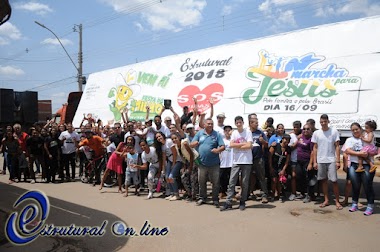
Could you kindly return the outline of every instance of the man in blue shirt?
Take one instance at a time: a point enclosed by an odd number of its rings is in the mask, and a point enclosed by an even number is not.
[[[268,194],[267,183],[265,179],[265,169],[263,159],[263,147],[268,148],[268,141],[267,137],[258,127],[258,118],[249,119],[249,124],[253,139],[252,153],[253,157],[253,174],[251,182],[251,190],[254,190],[256,179],[256,175],[261,185],[261,189],[263,192],[262,199],[262,203],[268,203]]]
[[[194,137],[190,145],[193,148],[198,147],[199,157],[200,162],[198,175],[200,191],[200,198],[197,202],[197,205],[201,205],[205,203],[207,199],[207,177],[209,177],[211,181],[212,185],[212,198],[214,206],[219,207],[219,200],[218,196],[219,190],[219,178],[220,162],[219,153],[225,150],[224,142],[220,134],[213,129],[214,124],[212,118],[207,118],[205,125],[205,129],[199,131]]]

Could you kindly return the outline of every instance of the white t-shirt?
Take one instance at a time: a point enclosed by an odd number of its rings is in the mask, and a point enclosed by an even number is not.
[[[175,145],[171,139],[169,138],[168,137],[165,141],[165,143],[162,147],[162,151],[165,153],[168,158],[169,161],[173,162],[173,154],[171,148]],[[179,162],[178,161],[182,162],[183,161],[181,155],[180,157],[179,153],[177,149],[177,160],[175,161]]]
[[[345,150],[349,148],[353,151],[358,152],[360,152],[364,145],[361,139],[353,137],[351,137],[347,139],[344,145],[345,146]],[[359,159],[358,156],[350,155],[349,154],[349,158],[350,162],[358,163]],[[367,164],[368,163],[364,160],[363,159],[363,164]],[[371,157],[371,161],[374,162],[373,157]]]
[[[318,147],[317,154],[317,163],[331,163],[336,162],[335,142],[340,141],[339,132],[334,128],[330,128],[326,131],[322,131],[324,130],[320,129],[314,132],[312,136],[311,142],[316,143],[317,143]]]
[[[289,144],[289,146],[292,145],[294,145],[298,140],[297,136],[293,133],[290,133],[290,137],[291,137]],[[297,162],[297,149],[296,147],[293,151],[292,149],[291,156],[291,162]]]
[[[152,127],[149,127],[144,129],[143,134],[146,134],[146,139],[147,143],[149,146],[153,145],[155,136],[155,132]]]
[[[158,131],[157,128],[154,124],[153,128],[156,132],[160,131],[161,132],[165,135],[166,138],[169,138],[170,136],[170,131],[168,127],[166,125],[162,124],[161,123],[161,127]]]
[[[66,139],[63,143],[62,147],[61,147],[63,155],[64,154],[70,154],[75,152],[76,150],[76,148],[74,140],[75,140],[78,142],[80,141],[80,137],[78,133],[74,131],[71,133],[70,134],[67,130],[63,132],[62,132],[59,137],[59,140],[63,140],[64,138]]]
[[[218,132],[221,136],[223,138],[225,138],[224,129],[224,125],[220,126],[216,125],[215,127],[214,125],[214,130]]]
[[[233,163],[232,149],[230,146],[230,140],[223,138],[224,143],[225,145],[225,149],[224,151],[220,153],[220,168],[231,168]]]
[[[251,148],[247,149],[241,149],[233,148],[233,163],[236,164],[252,164],[253,162],[252,153]],[[245,129],[241,132],[237,131],[239,130],[234,130],[231,136],[231,142],[238,143],[245,143],[250,141],[251,145],[253,140],[252,133],[249,129]]]
[[[150,151],[151,152],[147,153],[144,151],[142,154],[142,163],[145,163],[149,162],[150,166],[153,166],[157,168],[159,167],[159,163],[158,158],[156,151],[157,150],[153,147],[149,147]]]

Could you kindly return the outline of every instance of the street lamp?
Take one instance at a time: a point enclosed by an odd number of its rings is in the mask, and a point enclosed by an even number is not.
[[[81,93],[82,89],[83,80],[82,71],[82,67],[81,60],[79,63],[80,67],[78,68],[75,64],[73,60],[58,37],[53,31],[44,25],[36,21],[35,22],[35,23],[43,28],[44,28],[51,32],[56,38],[60,44],[71,61],[77,71],[78,85],[79,90]],[[81,55],[81,52],[80,53]]]

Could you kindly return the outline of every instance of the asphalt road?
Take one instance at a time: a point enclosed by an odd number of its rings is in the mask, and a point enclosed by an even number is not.
[[[79,182],[73,182],[60,184],[28,183],[16,183],[8,185],[8,175],[0,175],[0,251],[39,251],[158,251],[248,251],[252,250],[273,251],[378,251],[377,240],[379,236],[380,218],[380,177],[376,177],[374,185],[376,197],[375,206],[375,214],[369,217],[363,215],[364,208],[355,213],[350,213],[347,207],[340,211],[336,210],[332,200],[329,207],[321,209],[316,201],[306,204],[301,201],[272,202],[264,205],[257,201],[248,200],[246,211],[238,211],[236,203],[233,211],[221,212],[211,205],[197,206],[193,203],[182,201],[167,202],[155,194],[155,198],[146,201],[146,192],[139,197],[132,194],[126,198],[117,193],[117,188],[106,188],[100,191],[95,187]],[[26,191],[35,189],[41,190],[50,198],[51,210],[47,222],[59,226],[67,226],[73,223],[78,226],[97,226],[104,220],[112,222],[121,220],[137,230],[148,220],[155,227],[168,227],[170,232],[165,236],[142,236],[116,237],[111,234],[109,224],[105,236],[98,238],[85,237],[81,238],[51,238],[41,237],[24,247],[16,247],[4,240],[4,224],[7,214],[14,211],[13,205],[17,198]],[[342,194],[345,181],[345,173],[339,172],[339,183]],[[366,200],[362,196],[361,203],[366,204]]]

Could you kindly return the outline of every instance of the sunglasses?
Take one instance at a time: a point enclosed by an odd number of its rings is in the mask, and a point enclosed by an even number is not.
[[[309,128],[303,128],[303,130],[312,130]]]
[[[120,129],[122,127],[115,127],[115,129]]]

